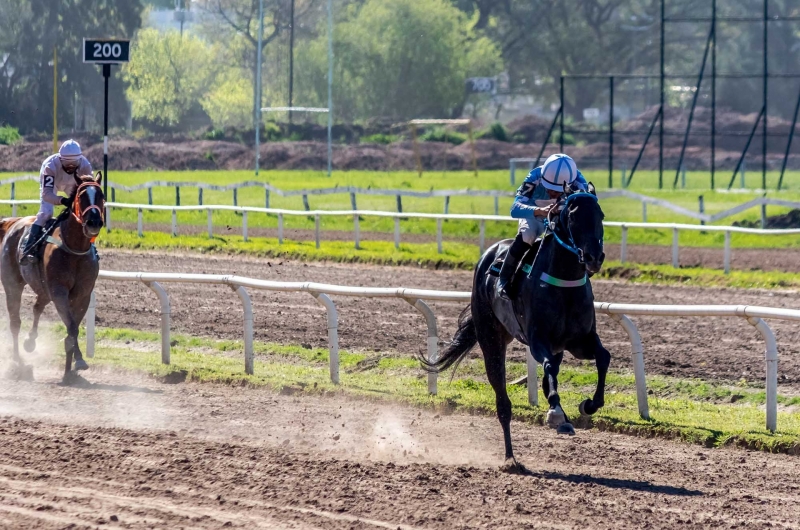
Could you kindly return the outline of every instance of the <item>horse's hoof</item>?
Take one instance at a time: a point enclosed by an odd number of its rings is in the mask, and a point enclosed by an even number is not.
[[[547,411],[546,422],[549,427],[553,429],[557,429],[566,422],[566,417],[564,413],[560,410],[551,409]]]
[[[36,340],[34,339],[29,339],[31,338],[24,340],[23,346],[26,352],[31,353],[35,350],[36,346]]]
[[[87,370],[89,369],[89,365],[83,359],[79,359],[74,362],[74,370],[77,371]]]
[[[566,422],[562,424],[557,428],[557,434],[562,434],[572,436],[576,434],[574,427],[569,423]]]
[[[590,416],[594,414],[596,410],[592,405],[591,399],[586,399],[580,403],[579,407],[579,411],[582,416]]]
[[[526,472],[526,468],[522,465],[517,462],[515,458],[511,457],[512,458],[508,458],[500,468],[501,471],[506,473],[513,474],[522,474]]]

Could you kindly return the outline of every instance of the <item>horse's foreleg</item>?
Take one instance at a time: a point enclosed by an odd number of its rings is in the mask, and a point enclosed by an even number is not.
[[[606,376],[610,363],[611,356],[607,349],[603,347],[598,336],[595,333],[594,348],[594,353],[598,375],[597,387],[593,398],[585,400],[580,404],[580,412],[583,414],[591,415],[604,406],[604,397]]]
[[[537,361],[542,363],[543,367],[544,377],[542,387],[549,404],[549,409],[546,418],[546,422],[549,427],[556,429],[558,433],[574,435],[575,431],[561,405],[558,390],[558,376],[560,369],[560,365],[563,359],[563,352],[553,354],[550,348],[538,341],[529,339],[532,354]]]
[[[27,339],[24,343],[24,347],[27,352],[33,352],[36,347],[36,340],[38,337],[38,329],[40,318],[45,308],[49,301],[41,296],[38,296],[35,304],[33,308],[33,324]]]
[[[65,374],[66,379],[72,368],[73,353],[77,350],[79,327],[79,321],[75,319],[72,310],[69,297],[69,292],[67,288],[62,286],[57,286],[52,289],[51,296],[52,300],[61,319],[67,329],[67,336],[64,340],[66,357]]]
[[[87,312],[91,297],[91,290],[88,295],[83,295],[71,301],[71,313],[75,321],[79,323],[82,322]],[[77,334],[73,350],[75,362],[75,370],[87,370],[89,367],[83,358],[77,339]]]

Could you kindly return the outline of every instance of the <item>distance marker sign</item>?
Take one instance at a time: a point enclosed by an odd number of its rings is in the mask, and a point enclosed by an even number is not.
[[[129,62],[130,58],[130,41],[117,39],[84,39],[84,63],[107,64],[115,64]]]

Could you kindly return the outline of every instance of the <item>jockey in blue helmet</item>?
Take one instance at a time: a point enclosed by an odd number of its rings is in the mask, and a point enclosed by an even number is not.
[[[509,299],[507,288],[516,271],[519,261],[531,247],[537,237],[545,231],[543,221],[564,191],[565,185],[571,185],[583,190],[587,190],[587,182],[579,171],[573,159],[565,154],[554,154],[549,157],[543,165],[532,170],[517,191],[515,200],[510,212],[512,217],[519,219],[517,235],[509,249],[500,272],[496,288],[499,296]]]

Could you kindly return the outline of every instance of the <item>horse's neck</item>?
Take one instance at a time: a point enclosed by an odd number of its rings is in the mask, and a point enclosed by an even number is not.
[[[560,279],[569,281],[582,279],[586,273],[585,265],[580,263],[577,255],[562,247],[555,239],[555,237],[549,237],[546,242],[548,245],[546,258],[541,265],[541,270],[551,276]],[[564,234],[560,230],[558,236],[565,242]]]
[[[60,225],[61,236],[63,241],[69,249],[79,252],[83,252],[88,251],[91,246],[91,240],[84,235],[82,225],[70,214]]]

